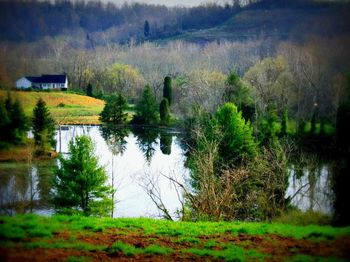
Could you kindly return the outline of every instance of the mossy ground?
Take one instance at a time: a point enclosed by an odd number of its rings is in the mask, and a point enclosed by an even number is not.
[[[89,218],[77,216],[64,216],[42,217],[34,215],[21,215],[13,217],[0,217],[0,261],[22,261],[30,256],[41,261],[57,260],[62,261],[107,261],[111,260],[168,261],[195,261],[200,260],[215,261],[346,261],[350,259],[350,227],[344,228],[336,228],[328,226],[300,226],[272,223],[222,222],[174,222],[142,218],[133,219]]]

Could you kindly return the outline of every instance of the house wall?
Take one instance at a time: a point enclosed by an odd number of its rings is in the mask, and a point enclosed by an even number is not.
[[[22,78],[16,81],[16,88],[23,89],[27,89],[31,87],[32,86],[32,82],[27,79],[24,77],[22,77]]]

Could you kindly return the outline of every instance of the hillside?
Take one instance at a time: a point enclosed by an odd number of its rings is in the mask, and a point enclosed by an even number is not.
[[[335,228],[328,226],[298,226],[278,224],[235,222],[175,222],[162,220],[144,219],[119,219],[66,216],[41,217],[33,215],[26,215],[13,217],[0,217],[0,261],[22,261],[30,257],[34,258],[38,261],[170,261],[313,261],[345,261],[350,258],[348,250],[350,242],[350,228]]]
[[[14,91],[10,93],[13,99],[18,98],[21,102],[26,115],[31,118],[33,110],[37,101],[41,97],[46,102],[52,115],[57,122],[61,124],[99,124],[99,114],[102,110],[104,106],[104,101],[86,96],[61,92],[36,92]],[[0,90],[0,98],[3,98],[7,96],[7,92]]]
[[[267,3],[265,5],[249,6],[234,14],[232,17],[222,24],[208,29],[194,30],[175,37],[169,38],[165,41],[182,40],[198,43],[203,43],[221,40],[240,41],[260,39],[268,38],[278,40],[290,40],[299,41],[311,36],[330,37],[345,35],[349,34],[350,30],[350,17],[349,19],[350,8],[350,4],[315,4],[311,6],[292,6],[288,5],[284,6],[280,5],[274,6]]]

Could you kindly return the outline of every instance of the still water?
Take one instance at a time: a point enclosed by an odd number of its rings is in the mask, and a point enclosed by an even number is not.
[[[114,217],[159,217],[160,213],[148,193],[151,189],[155,194],[152,198],[159,202],[158,195],[165,206],[173,216],[180,206],[181,192],[176,191],[174,186],[167,177],[171,177],[183,183],[189,175],[189,171],[185,166],[185,155],[186,148],[181,141],[182,133],[149,129],[138,129],[130,130],[120,129],[113,131],[96,126],[64,126],[56,135],[57,144],[56,150],[64,154],[68,154],[68,143],[76,136],[84,134],[91,137],[96,147],[95,154],[99,157],[101,165],[105,167],[109,177],[109,184],[116,188],[115,200]],[[53,169],[57,162],[56,160],[26,163],[0,163],[0,214],[11,214],[32,212],[49,215],[55,211],[48,205],[48,199]],[[285,196],[290,198],[292,204],[303,210],[315,210],[328,214],[332,214],[333,210],[334,194],[332,190],[330,169],[326,163],[313,168],[305,167],[297,172],[292,165],[290,169],[289,185]]]

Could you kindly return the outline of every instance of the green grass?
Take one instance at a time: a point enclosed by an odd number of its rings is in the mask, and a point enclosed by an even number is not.
[[[277,223],[239,222],[176,222],[143,218],[118,218],[120,219],[57,215],[50,217],[43,217],[36,215],[19,215],[14,217],[0,216],[0,243],[2,247],[32,249],[56,249],[82,251],[84,256],[95,252],[100,252],[110,256],[125,256],[129,257],[136,256],[164,256],[169,257],[176,253],[176,257],[202,256],[209,259],[221,259],[227,261],[257,261],[268,259],[270,255],[259,248],[254,239],[264,239],[265,243],[271,243],[271,247],[277,246],[280,238],[286,237],[295,241],[307,241],[314,246],[324,242],[331,243],[340,237],[350,237],[350,227],[336,228],[329,226],[309,225],[305,226]],[[293,261],[318,261],[315,256],[293,256],[297,254],[298,247],[287,258]],[[104,236],[104,239],[112,239],[110,244],[100,245],[97,236]],[[88,238],[96,240],[88,242]]]
[[[151,245],[145,248],[139,248],[121,241],[118,241],[114,243],[109,251],[111,253],[120,252],[127,256],[133,256],[141,254],[147,254],[162,255],[166,255],[172,252],[171,248],[164,247],[157,245]]]
[[[107,249],[107,247],[102,245],[94,245],[82,242],[75,242],[77,241],[72,242],[61,240],[60,241],[50,242],[40,241],[36,242],[26,243],[24,246],[27,248],[32,249],[36,248],[53,249],[73,249],[77,250],[94,251],[103,250]]]
[[[257,261],[264,261],[264,255],[254,250],[248,250],[232,245],[226,245],[222,250],[200,249],[187,249],[182,252],[187,253],[189,253],[194,254],[200,256],[208,256],[212,257],[216,259],[223,259],[226,261],[236,261],[234,262],[242,261],[246,261],[247,259]]]

